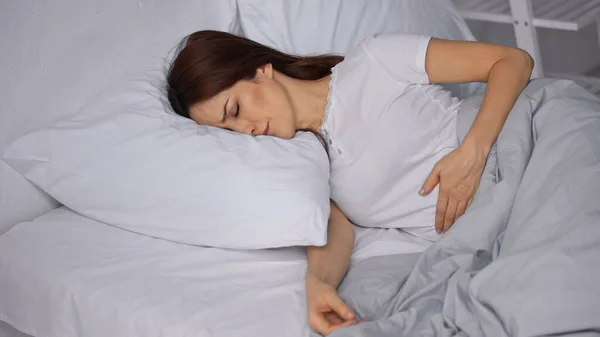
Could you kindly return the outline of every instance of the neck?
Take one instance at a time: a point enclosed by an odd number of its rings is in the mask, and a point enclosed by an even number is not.
[[[296,121],[296,130],[310,130],[318,133],[325,117],[325,111],[327,104],[327,99],[329,92],[329,86],[330,76],[317,80],[311,81],[299,80],[288,77],[280,73],[276,73],[276,77],[274,77],[285,89],[292,104]]]

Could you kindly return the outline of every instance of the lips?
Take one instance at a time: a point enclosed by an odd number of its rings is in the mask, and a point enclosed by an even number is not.
[[[264,130],[263,135],[264,135],[268,136],[269,134],[270,129],[269,127],[269,123],[267,123],[267,125],[265,129]]]

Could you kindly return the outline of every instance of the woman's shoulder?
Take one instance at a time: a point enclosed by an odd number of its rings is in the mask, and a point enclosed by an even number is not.
[[[353,48],[347,53],[347,56],[359,55],[365,53],[373,55],[373,53],[385,52],[403,50],[413,50],[424,45],[428,45],[432,37],[431,36],[405,33],[378,33],[366,38],[362,40]]]
[[[361,41],[358,45],[347,54],[340,66],[345,71],[354,71],[361,68],[366,68],[372,71],[381,72],[395,81],[413,84],[429,84],[429,78],[426,72],[425,64],[428,47],[431,40],[430,36],[399,33],[383,33],[374,35]]]

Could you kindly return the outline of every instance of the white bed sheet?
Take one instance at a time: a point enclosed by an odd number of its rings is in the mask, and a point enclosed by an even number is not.
[[[0,337],[32,337],[32,336],[21,332],[17,330],[8,324],[8,323],[0,321]]]
[[[306,326],[304,295],[305,254],[302,248],[254,251],[234,251],[178,244],[132,233],[85,218],[65,208],[59,208],[31,222],[20,224],[0,237],[0,319],[33,336],[54,337],[84,336],[88,337],[217,336],[291,336],[295,337],[312,335]],[[395,230],[357,229],[357,244],[353,258],[355,262],[373,256],[424,250],[429,244]]]

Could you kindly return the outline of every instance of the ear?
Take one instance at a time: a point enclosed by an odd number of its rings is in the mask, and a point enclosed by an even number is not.
[[[256,71],[256,76],[254,76],[258,79],[267,78],[271,79],[273,76],[273,67],[271,63],[267,63],[267,64],[260,66]]]

